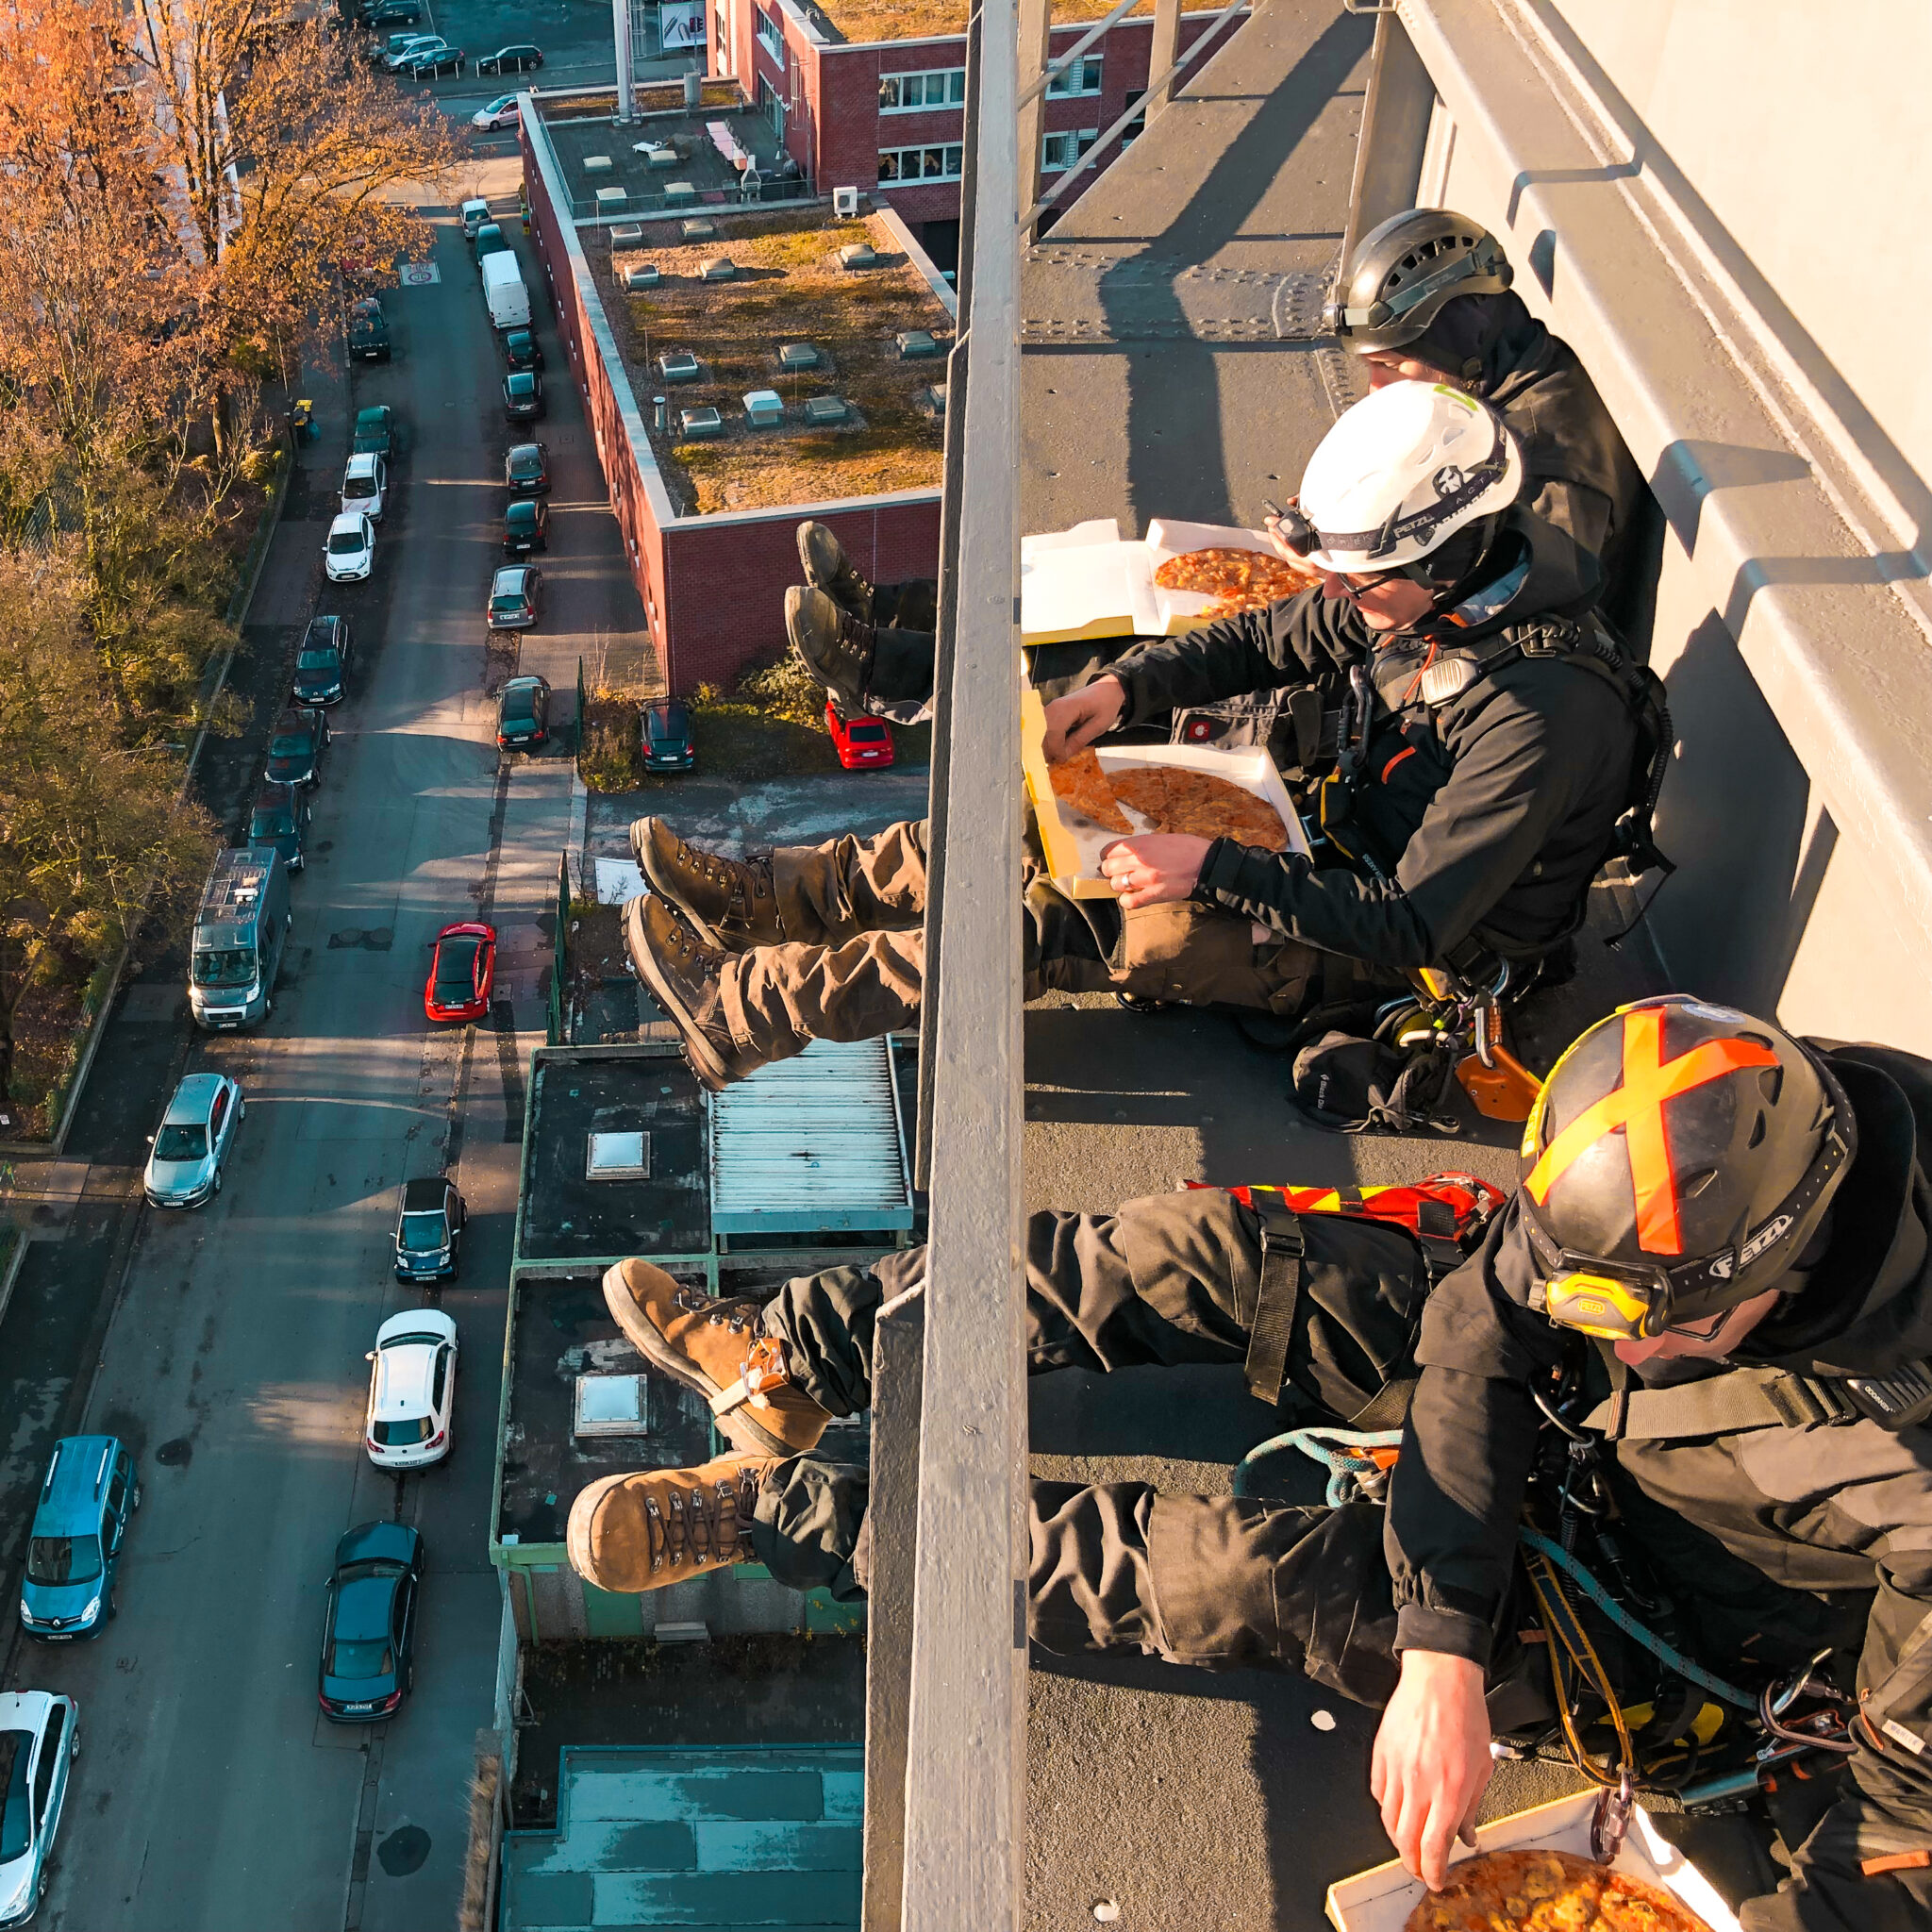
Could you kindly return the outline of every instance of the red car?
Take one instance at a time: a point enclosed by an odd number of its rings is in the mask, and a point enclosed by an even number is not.
[[[430,1021],[461,1022],[481,1019],[488,1015],[492,989],[497,933],[489,924],[472,922],[450,924],[441,930],[434,943],[431,970],[425,990],[425,1011]]]
[[[895,749],[890,728],[884,722],[868,717],[851,721],[845,720],[830,700],[825,707],[825,724],[842,767],[848,770],[890,766],[894,762]]]

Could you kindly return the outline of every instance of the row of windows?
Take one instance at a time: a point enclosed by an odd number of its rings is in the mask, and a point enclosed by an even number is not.
[[[1102,59],[1097,57],[1089,57],[1073,62],[1053,75],[1048,84],[1047,92],[1049,98],[1093,95],[1100,93],[1102,85]]]
[[[965,68],[958,67],[942,70],[881,75],[878,103],[881,112],[934,108],[963,105],[965,94]]]
[[[878,178],[881,185],[920,181],[959,181],[963,168],[963,143],[952,143],[882,150],[879,155]]]
[[[760,8],[753,8],[755,30],[758,41],[774,59],[783,60],[784,56],[782,33],[777,24]]]

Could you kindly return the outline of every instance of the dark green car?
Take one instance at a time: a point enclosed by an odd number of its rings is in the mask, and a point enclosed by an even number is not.
[[[523,557],[538,552],[547,552],[548,508],[541,500],[513,501],[508,508],[502,546],[505,556]]]
[[[388,406],[375,406],[359,410],[355,420],[352,454],[373,453],[388,458],[393,454],[393,421],[391,408]]]
[[[507,363],[510,370],[541,370],[545,364],[541,345],[532,330],[525,328],[508,331],[504,338],[504,347]]]
[[[259,790],[251,808],[247,841],[251,847],[271,847],[280,852],[291,873],[304,869],[306,839],[310,818],[310,808],[305,793],[294,786],[282,783],[265,783]]]

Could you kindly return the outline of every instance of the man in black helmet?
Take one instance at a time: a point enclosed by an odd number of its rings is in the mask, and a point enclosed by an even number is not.
[[[1408,1864],[1437,1885],[1490,1777],[1491,1727],[1527,1741],[1552,1728],[1548,1657],[1517,1554],[1524,1507],[1725,1691],[1792,1681],[1822,1652],[1853,1716],[1847,1735],[1782,1769],[1771,1802],[1794,1876],[1741,1910],[1745,1932],[1905,1932],[1932,1924],[1932,1064],[1877,1046],[1814,1046],[1745,1014],[1674,996],[1632,1007],[1589,1030],[1554,1069],[1524,1140],[1522,1189],[1432,1292],[1419,1241],[1390,1225],[1210,1189],[1126,1203],[1113,1215],[1035,1214],[1026,1242],[1028,1371],[1242,1360],[1256,1391],[1360,1431],[1384,1429],[1413,1388],[1385,1512],[1363,1500],[1330,1508],[1158,1493],[1146,1484],[1033,1483],[1029,1498],[1029,1633],[1052,1652],[1138,1649],[1198,1666],[1285,1666],[1384,1712],[1370,1775],[1389,1833]],[[734,1450],[705,1466],[604,1477],[574,1500],[567,1539],[574,1566],[606,1590],[652,1590],[749,1557],[792,1586],[859,1595],[870,1573],[866,1472],[821,1450],[826,1422],[870,1405],[874,1326],[882,1304],[923,1280],[923,1250],[796,1278],[764,1307],[689,1291],[645,1261],[622,1262],[604,1280],[611,1315],[647,1359],[706,1398]],[[1704,1694],[1633,1647],[1622,1664],[1652,1674],[1619,1702],[1653,1701],[1663,1743],[1683,1738]],[[1481,1189],[1448,1175],[1422,1190],[1453,1224]]]
[[[1449,383],[1483,399],[1498,411],[1523,449],[1526,473],[1523,507],[1563,531],[1600,561],[1609,615],[1623,622],[1626,540],[1642,480],[1592,383],[1571,348],[1533,317],[1512,290],[1513,271],[1494,236],[1454,210],[1416,208],[1392,216],[1360,239],[1324,314],[1325,329],[1367,363],[1372,389],[1400,380]],[[829,527],[808,522],[798,531],[806,585],[787,591],[786,623],[792,648],[845,708],[905,718],[920,714],[932,697],[936,587],[929,579],[874,587],[853,568]],[[1129,647],[1131,639],[1046,647],[1034,653],[1034,682],[1049,696],[1058,696]]]

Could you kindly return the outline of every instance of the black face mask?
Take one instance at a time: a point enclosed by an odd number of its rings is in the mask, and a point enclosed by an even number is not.
[[[1511,292],[1498,295],[1459,296],[1445,304],[1424,335],[1396,353],[1443,371],[1457,381],[1471,384],[1478,396],[1484,394],[1499,373],[1491,366],[1499,341],[1529,316],[1521,299]]]

